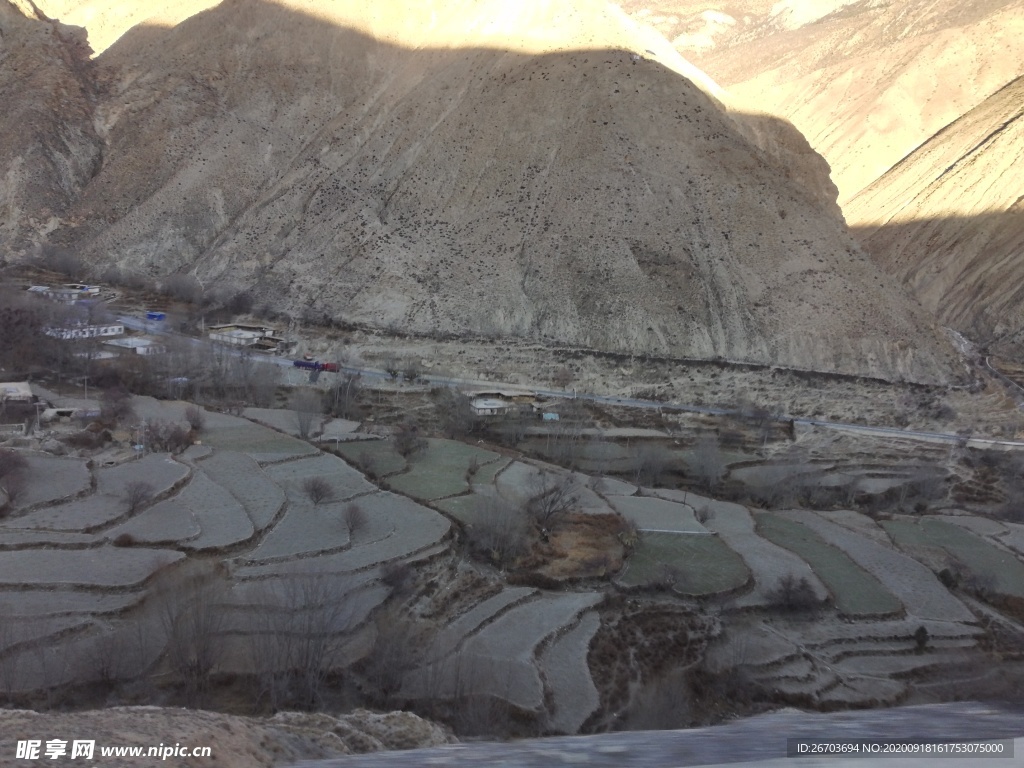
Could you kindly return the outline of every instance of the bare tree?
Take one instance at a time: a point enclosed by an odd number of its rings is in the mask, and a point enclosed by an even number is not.
[[[101,396],[101,419],[109,424],[114,425],[128,421],[134,416],[130,392],[122,386],[114,386],[104,390]]]
[[[126,509],[129,514],[134,514],[149,502],[153,496],[154,492],[154,488],[149,482],[138,480],[134,480],[126,484],[123,497]]]
[[[509,566],[528,550],[528,542],[527,519],[523,511],[500,497],[483,497],[478,504],[468,530],[469,539],[474,548],[494,563],[503,568]]]
[[[321,705],[324,685],[332,669],[339,663],[344,633],[351,628],[356,602],[346,594],[343,581],[331,575],[310,573],[288,578],[284,583],[283,593],[285,604],[293,609],[288,627],[293,635],[291,659],[296,705],[308,709],[315,709]]]
[[[526,505],[526,511],[539,527],[542,539],[546,540],[552,527],[574,507],[578,498],[572,477],[568,475],[554,476],[542,470],[533,480],[533,492]]]
[[[414,669],[426,645],[413,621],[398,609],[393,607],[381,609],[374,618],[376,636],[371,652],[362,663],[362,671],[366,679],[368,690],[385,706],[392,706],[404,683],[407,674]]]
[[[303,481],[301,486],[303,491],[314,505],[319,505],[325,502],[330,502],[334,496],[334,489],[330,482],[322,477],[315,476],[308,477]]]
[[[189,573],[166,574],[159,582],[153,594],[166,641],[166,657],[168,665],[184,685],[187,702],[192,705],[208,689],[211,676],[219,664],[223,648],[221,632],[224,614],[224,600],[223,585],[216,570],[208,568]]]
[[[310,436],[314,421],[322,414],[321,397],[312,389],[300,389],[293,392],[289,402],[291,408],[295,414],[299,436],[305,439]]]
[[[725,462],[720,450],[718,440],[711,436],[706,436],[699,439],[692,452],[689,467],[701,484],[706,487],[712,489],[717,487],[725,473]]]
[[[14,472],[6,475],[0,479],[0,490],[6,500],[0,510],[6,512],[9,507],[13,506],[22,495],[28,486],[24,472]]]
[[[461,437],[473,432],[477,421],[472,409],[471,402],[468,396],[454,389],[444,388],[437,393],[436,400],[437,411],[442,429],[447,436],[454,437]]]
[[[334,380],[329,391],[329,409],[332,416],[343,418],[356,418],[359,414],[358,407],[362,391],[361,378],[360,374],[339,374]]]

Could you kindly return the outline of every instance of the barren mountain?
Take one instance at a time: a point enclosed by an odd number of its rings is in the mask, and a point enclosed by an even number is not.
[[[1018,78],[932,138],[850,202],[846,212],[860,224],[857,232],[867,248],[884,268],[904,281],[941,320],[984,342],[1003,339],[1005,351],[1020,351],[1024,321],[1024,189],[1020,159],[1024,152],[1024,78]]]
[[[133,27],[96,58],[92,123],[103,142],[103,163],[49,234],[50,240],[73,247],[97,267],[112,264],[158,277],[175,271],[196,273],[204,283],[243,291],[286,311],[423,332],[512,336],[620,352],[735,359],[814,369],[936,380],[955,370],[949,346],[925,313],[864,256],[843,225],[825,165],[788,123],[725,109],[713,82],[677,55],[664,39],[603,2],[336,3],[327,9],[316,3],[231,0],[169,27],[154,23]],[[98,22],[111,39],[121,32],[106,13]]]
[[[654,24],[673,41],[680,52],[708,72],[744,104],[790,119],[829,163],[843,205],[910,152],[1024,72],[1024,0],[882,2],[878,0],[720,0],[630,0],[624,6],[634,17]]]

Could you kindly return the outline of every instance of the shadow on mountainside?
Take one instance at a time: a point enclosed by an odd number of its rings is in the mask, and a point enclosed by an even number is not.
[[[1024,356],[1024,211],[1018,203],[1017,210],[890,223],[877,227],[851,227],[851,232],[881,268],[900,280],[942,324],[958,330],[970,339],[999,353],[1016,357]]]

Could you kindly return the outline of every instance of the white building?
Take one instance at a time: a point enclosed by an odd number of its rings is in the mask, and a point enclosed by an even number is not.
[[[61,303],[72,304],[79,300],[94,299],[98,297],[100,292],[99,286],[76,283],[69,283],[58,287],[42,286],[31,286],[27,289],[29,293],[44,298]]]
[[[266,327],[234,324],[211,326],[208,335],[211,341],[232,346],[247,347],[252,346],[266,337],[273,336],[275,330]]]
[[[92,338],[122,336],[125,332],[124,325],[119,323],[98,324],[74,323],[66,326],[45,328],[44,333],[49,336],[63,340],[86,339]]]
[[[492,398],[474,398],[470,404],[475,416],[492,416],[503,415],[509,412],[515,405],[506,401]]]
[[[166,346],[148,337],[136,336],[134,337],[127,337],[105,341],[103,345],[116,351],[123,354],[130,354],[132,353],[145,356],[162,354],[166,352]]]
[[[30,404],[35,401],[35,397],[28,382],[5,382],[0,384],[0,403],[21,403]]]

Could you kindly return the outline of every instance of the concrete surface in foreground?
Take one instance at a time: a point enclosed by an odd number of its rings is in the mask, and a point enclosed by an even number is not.
[[[329,760],[301,762],[299,768],[409,768],[427,766],[501,766],[505,768],[548,768],[572,765],[588,768],[679,768],[686,766],[756,766],[760,768],[819,768],[851,768],[867,766],[886,768],[951,768],[1024,766],[1024,708],[974,703],[947,704],[828,714],[812,714],[791,710],[746,719],[723,725],[689,730],[620,732],[580,737],[560,737],[496,743],[473,742],[429,749],[367,754]],[[976,756],[960,757],[787,757],[787,738],[828,740],[851,739],[941,739],[945,741],[995,739],[1013,739],[1013,757],[981,758]]]

